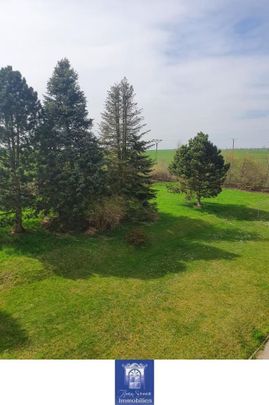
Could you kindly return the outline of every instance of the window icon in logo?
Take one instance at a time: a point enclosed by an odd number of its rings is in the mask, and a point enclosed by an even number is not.
[[[141,387],[141,374],[139,370],[135,369],[134,369],[129,372],[129,389],[140,389]]]
[[[122,366],[125,370],[125,384],[128,385],[129,390],[130,389],[139,389],[144,388],[145,384],[145,378],[144,371],[147,366],[147,364],[139,363],[131,363],[133,364],[127,363],[129,364],[123,364]]]

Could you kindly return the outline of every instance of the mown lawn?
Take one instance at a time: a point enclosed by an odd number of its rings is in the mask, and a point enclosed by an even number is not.
[[[209,200],[202,210],[197,210],[186,204],[183,198],[167,192],[165,185],[159,185],[158,200],[160,218],[158,222],[143,226],[150,240],[147,246],[140,248],[129,246],[124,239],[127,226],[110,234],[94,237],[83,235],[53,235],[43,230],[33,221],[28,223],[29,233],[19,237],[12,236],[2,229],[0,239],[0,357],[5,358],[219,358],[248,358],[269,331],[269,195],[229,190],[225,190],[218,198]]]

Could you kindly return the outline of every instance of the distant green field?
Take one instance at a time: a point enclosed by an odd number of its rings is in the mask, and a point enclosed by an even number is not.
[[[223,149],[223,155],[226,157],[234,155],[236,157],[241,158],[250,157],[264,164],[268,164],[269,158],[269,149],[265,148],[261,149],[235,149],[234,151],[231,149]],[[149,150],[148,152],[150,156],[153,160],[157,160],[157,162],[163,165],[168,165],[172,159],[175,153],[175,149],[165,149],[163,150],[159,150],[156,155],[156,150]]]

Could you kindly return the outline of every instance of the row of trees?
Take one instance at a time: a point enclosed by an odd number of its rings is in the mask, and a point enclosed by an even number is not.
[[[69,228],[84,225],[91,206],[106,196],[122,196],[128,205],[135,205],[137,210],[151,208],[150,200],[154,195],[151,188],[151,179],[150,175],[152,163],[145,152],[149,145],[142,137],[147,133],[141,112],[137,105],[133,88],[125,78],[119,83],[112,86],[108,93],[100,127],[99,139],[92,133],[92,120],[88,116],[85,96],[78,83],[78,76],[67,59],[62,59],[56,66],[47,86],[47,92],[42,103],[33,89],[27,85],[26,80],[10,66],[0,69],[0,210],[14,213],[14,232],[24,232],[22,216],[23,208],[30,207],[52,213],[57,222]]]

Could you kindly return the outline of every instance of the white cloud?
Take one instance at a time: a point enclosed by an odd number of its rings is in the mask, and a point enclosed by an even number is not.
[[[0,20],[0,66],[10,65],[21,71],[28,81],[41,95],[56,63],[61,57],[68,57],[80,76],[80,83],[87,96],[90,115],[98,122],[108,87],[126,75],[135,88],[140,105],[144,108],[144,116],[152,131],[150,136],[164,139],[162,147],[175,147],[179,141],[183,142],[200,130],[208,132],[213,140],[221,147],[231,146],[231,137],[236,137],[238,146],[263,146],[267,141],[268,116],[257,114],[248,120],[248,111],[269,111],[269,87],[263,82],[269,75],[269,52],[261,47],[259,31],[254,31],[252,36],[234,35],[233,25],[242,20],[253,10],[253,2],[232,1],[221,1],[138,0],[134,2],[119,0],[92,1],[50,0],[2,0]],[[268,12],[268,6],[261,0],[255,12],[258,17]],[[248,53],[248,43],[252,47]]]

